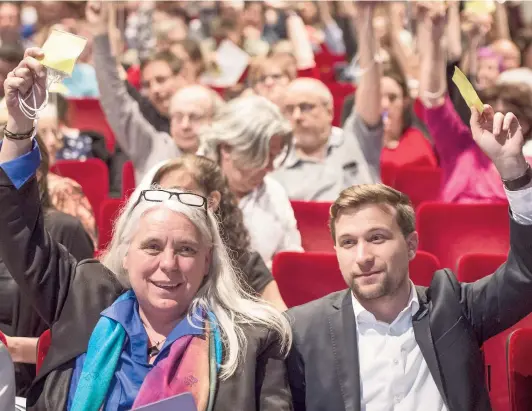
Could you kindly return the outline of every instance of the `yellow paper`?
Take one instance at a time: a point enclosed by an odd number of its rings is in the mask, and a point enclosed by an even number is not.
[[[70,33],[54,29],[46,41],[42,48],[44,53],[44,57],[41,63],[45,66],[63,73],[69,76],[71,76],[77,60],[85,47],[87,40],[84,38]]]
[[[471,0],[465,2],[464,10],[475,14],[480,15],[492,14],[496,8],[495,4],[493,0]]]
[[[459,68],[455,66],[455,71],[453,75],[452,79],[455,84],[469,107],[475,107],[481,114],[483,111],[483,104],[478,96],[478,95],[472,85],[464,74]]]

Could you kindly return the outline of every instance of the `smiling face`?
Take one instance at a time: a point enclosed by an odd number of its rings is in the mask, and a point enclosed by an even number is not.
[[[335,223],[335,246],[340,268],[345,281],[352,290],[356,298],[361,302],[376,300],[397,295],[410,287],[408,274],[409,262],[415,255],[417,244],[417,235],[416,231],[405,237],[402,232],[397,220],[397,212],[392,206],[385,204],[367,204],[359,207],[345,210],[340,214]]]
[[[139,307],[144,313],[149,312],[160,317],[179,318],[186,312],[209,270],[211,257],[211,248],[202,237],[200,231],[185,215],[161,206],[150,209],[143,214],[123,262],[124,269],[128,272],[130,282],[139,302]]]

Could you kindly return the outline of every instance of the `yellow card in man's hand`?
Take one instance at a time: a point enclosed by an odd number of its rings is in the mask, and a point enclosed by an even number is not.
[[[44,57],[40,62],[46,67],[56,70],[69,76],[71,76],[77,60],[81,54],[87,42],[85,38],[66,32],[54,29],[44,44],[42,50],[44,53]]]
[[[475,107],[481,114],[484,109],[483,104],[481,101],[472,85],[464,74],[459,68],[455,66],[455,71],[453,75],[452,79],[455,84],[469,107]]]

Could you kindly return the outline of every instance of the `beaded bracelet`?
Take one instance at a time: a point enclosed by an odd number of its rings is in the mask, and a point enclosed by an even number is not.
[[[32,137],[34,133],[36,127],[32,127],[32,128],[29,132],[25,133],[13,133],[9,131],[5,126],[3,129],[4,137],[9,139],[12,140],[20,141],[28,139]]]

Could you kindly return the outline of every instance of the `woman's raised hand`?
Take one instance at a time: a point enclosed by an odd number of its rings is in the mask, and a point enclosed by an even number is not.
[[[108,23],[109,15],[109,9],[111,6],[111,4],[107,2],[97,1],[91,1],[93,0],[87,2],[85,13],[86,19],[93,34],[94,35],[98,35],[107,33],[109,29]]]
[[[25,53],[24,58],[13,71],[8,74],[4,84],[5,99],[9,117],[8,123],[12,126],[9,130],[14,133],[21,133],[28,132],[33,126],[33,120],[27,118],[21,110],[19,103],[19,95],[23,98],[27,96],[33,90],[35,101],[28,101],[32,106],[34,103],[37,108],[43,104],[46,94],[46,83],[47,73],[46,68],[39,62],[45,56],[40,48],[28,48]]]

